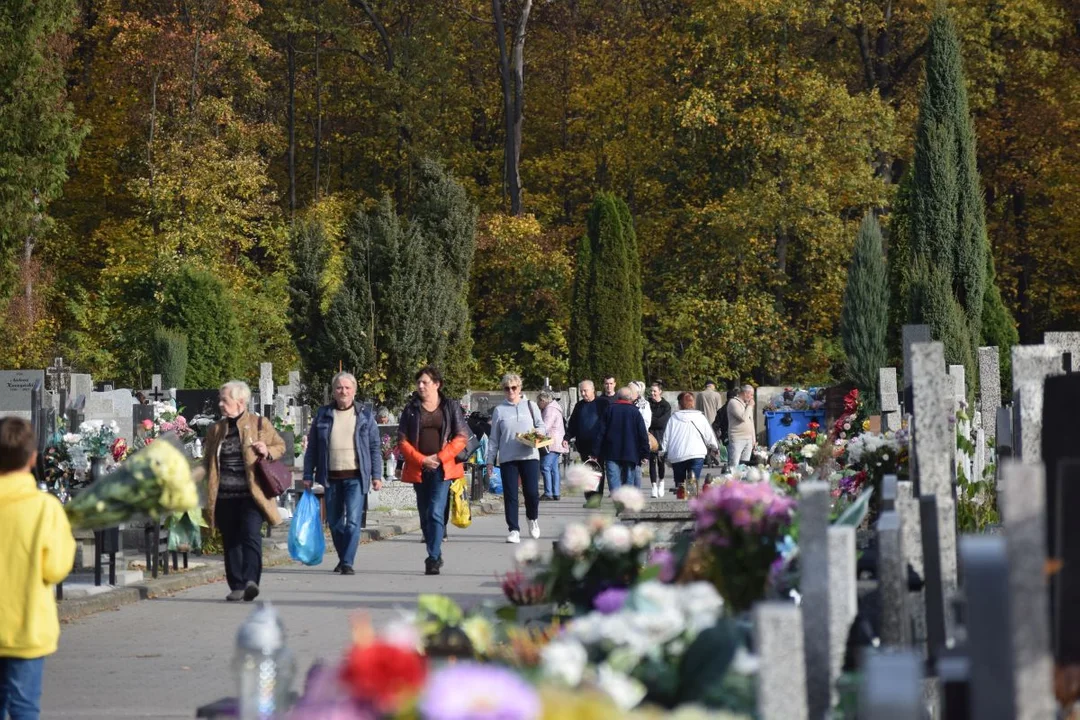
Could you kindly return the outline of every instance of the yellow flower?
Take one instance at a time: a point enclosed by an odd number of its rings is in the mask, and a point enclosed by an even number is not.
[[[544,684],[539,690],[543,706],[541,720],[607,720],[622,716],[621,711],[605,693],[597,691],[571,691]]]
[[[869,419],[867,419],[863,421],[862,426],[862,430],[867,433],[870,429],[870,423]]]

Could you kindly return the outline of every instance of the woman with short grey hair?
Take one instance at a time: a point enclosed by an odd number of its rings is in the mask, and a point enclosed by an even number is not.
[[[285,453],[285,444],[271,422],[263,422],[261,417],[246,411],[251,395],[250,387],[244,381],[234,380],[222,385],[219,392],[219,405],[223,418],[208,430],[204,450],[207,473],[207,495],[206,512],[209,525],[220,529],[224,547],[225,572],[230,589],[227,601],[253,600],[259,595],[262,565],[261,525],[264,521],[273,526],[281,523],[275,500],[266,497],[255,477],[255,464],[260,458],[277,459]]]
[[[497,458],[503,486],[505,515],[509,532],[507,542],[520,543],[518,492],[519,480],[524,495],[530,535],[536,540],[541,536],[538,521],[539,499],[539,453],[536,448],[517,439],[518,435],[535,431],[544,434],[544,424],[538,407],[522,395],[522,381],[520,375],[508,372],[501,380],[506,399],[492,413],[489,441],[487,471],[490,478]]]

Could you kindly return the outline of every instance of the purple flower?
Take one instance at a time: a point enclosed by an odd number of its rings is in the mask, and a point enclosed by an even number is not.
[[[673,553],[666,549],[658,548],[651,553],[647,564],[659,567],[659,572],[658,579],[663,583],[670,583],[675,580],[677,573],[676,559]]]
[[[629,594],[628,590],[621,588],[609,588],[595,596],[593,603],[594,609],[603,614],[613,614],[621,610]]]
[[[419,704],[420,715],[427,720],[537,720],[541,714],[541,702],[534,688],[515,672],[503,667],[466,662],[444,667],[432,676]]]

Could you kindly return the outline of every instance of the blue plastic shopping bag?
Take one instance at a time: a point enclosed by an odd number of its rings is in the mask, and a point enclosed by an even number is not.
[[[489,492],[496,494],[503,494],[503,484],[502,482],[500,468],[496,466],[492,468],[492,473],[489,479],[488,488]]]
[[[322,563],[325,547],[325,540],[322,529],[319,499],[309,490],[305,490],[298,504],[290,526],[288,545],[289,555],[295,560],[310,566]]]

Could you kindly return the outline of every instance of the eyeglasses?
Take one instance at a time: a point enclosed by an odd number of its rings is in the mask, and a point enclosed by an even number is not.
[[[521,386],[514,385],[512,386],[505,386],[503,387],[504,391],[512,391],[519,390]]]

